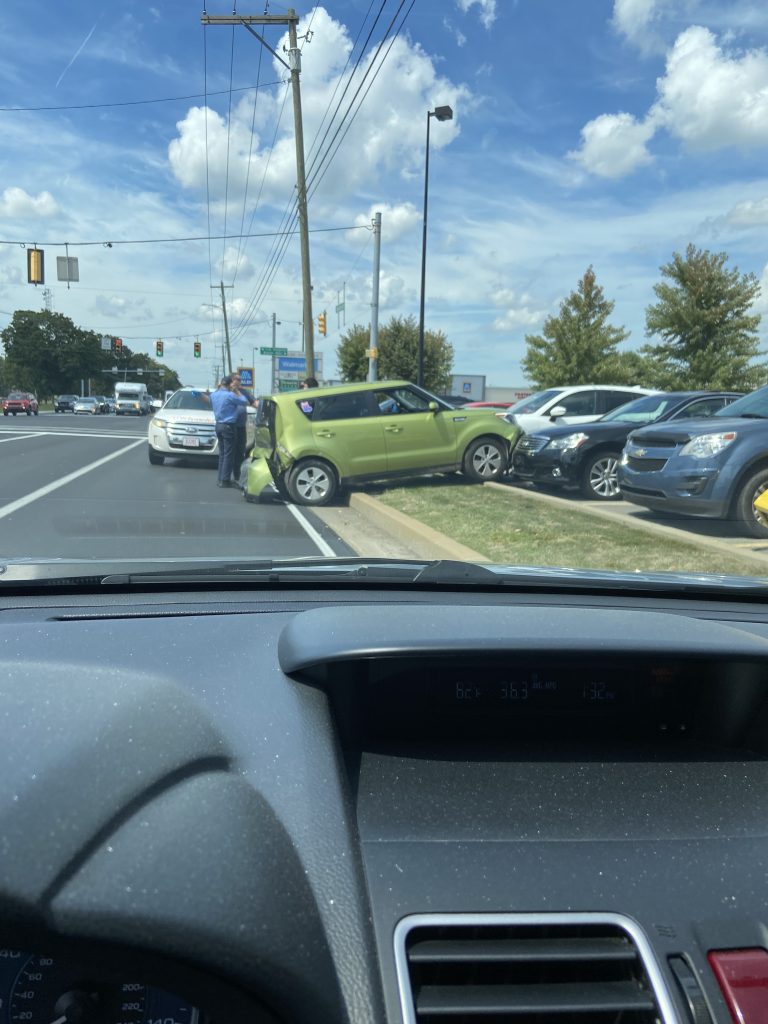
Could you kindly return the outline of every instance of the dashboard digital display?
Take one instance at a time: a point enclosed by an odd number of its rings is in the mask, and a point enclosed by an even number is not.
[[[611,660],[578,667],[564,661],[532,664],[528,661],[514,666],[497,663],[432,662],[426,673],[414,659],[398,671],[391,665],[374,667],[364,691],[363,710],[371,735],[517,735],[529,733],[564,735],[598,731],[679,736],[687,732],[695,702],[696,676],[674,664],[628,663]]]

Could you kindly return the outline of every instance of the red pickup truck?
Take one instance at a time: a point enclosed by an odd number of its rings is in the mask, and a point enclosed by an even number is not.
[[[2,401],[3,413],[4,416],[11,414],[15,416],[19,413],[26,413],[26,415],[38,415],[38,403],[36,397],[32,394],[20,392],[12,392]]]

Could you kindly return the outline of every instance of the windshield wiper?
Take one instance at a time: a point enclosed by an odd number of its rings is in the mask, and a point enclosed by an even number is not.
[[[502,574],[475,563],[446,560],[424,562],[407,560],[369,559],[360,557],[349,559],[314,558],[294,561],[274,560],[229,563],[224,562],[202,567],[131,573],[116,573],[104,576],[101,585],[129,585],[151,583],[176,583],[262,581],[272,582],[343,581],[359,583],[411,582],[421,584],[468,584],[498,586],[506,582]]]

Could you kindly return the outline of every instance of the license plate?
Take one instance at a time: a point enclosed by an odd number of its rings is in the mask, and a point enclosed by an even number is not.
[[[195,437],[184,437],[183,440],[183,446],[187,447],[196,448],[200,446],[199,438]]]

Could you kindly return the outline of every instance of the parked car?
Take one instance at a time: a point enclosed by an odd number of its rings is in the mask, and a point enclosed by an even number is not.
[[[768,516],[754,505],[755,500],[768,486],[768,387],[764,387],[736,401],[711,417],[678,424],[656,424],[630,432],[619,467],[618,480],[625,498],[644,507],[702,517],[735,520],[747,535],[768,538]]]
[[[474,402],[464,403],[461,408],[479,408],[490,409],[494,411],[495,415],[501,417],[505,416],[510,407],[509,402],[493,402],[480,401]]]
[[[4,416],[12,415],[15,416],[21,412],[29,416],[33,415],[37,416],[39,411],[37,399],[33,394],[19,391],[12,391],[3,401],[3,412]]]
[[[74,404],[73,410],[74,414],[85,414],[98,415],[103,411],[97,398],[93,396],[86,396],[84,397],[79,397]]]
[[[652,423],[709,417],[741,396],[737,392],[684,391],[644,396],[615,409],[594,423],[585,424],[576,430],[571,425],[550,427],[524,436],[515,448],[512,467],[515,476],[525,480],[559,486],[579,487],[585,497],[601,500],[615,500],[622,496],[618,481],[618,464],[628,436],[633,429]]]
[[[527,434],[553,425],[557,422],[571,424],[595,421],[608,412],[642,395],[654,394],[653,390],[644,388],[601,385],[582,385],[578,386],[550,388],[525,398],[508,408],[505,418],[508,422],[516,424]]]
[[[78,400],[79,396],[74,394],[62,394],[54,398],[54,413],[74,412],[74,403]]]
[[[499,480],[507,470],[511,450],[520,434],[520,428],[497,418],[490,409],[456,409],[425,390],[406,381],[380,381],[273,395],[260,400],[258,442],[266,453],[256,458],[249,474],[246,496],[258,495],[272,478],[280,491],[297,505],[324,505],[332,499],[340,486],[362,481],[459,470],[475,481]]]
[[[215,418],[206,390],[187,387],[174,392],[162,408],[151,419],[148,426],[148,457],[151,465],[162,465],[167,457],[194,457],[218,455],[218,440],[215,430]],[[256,410],[249,407],[246,425],[246,450],[250,450],[254,443],[256,435]]]

